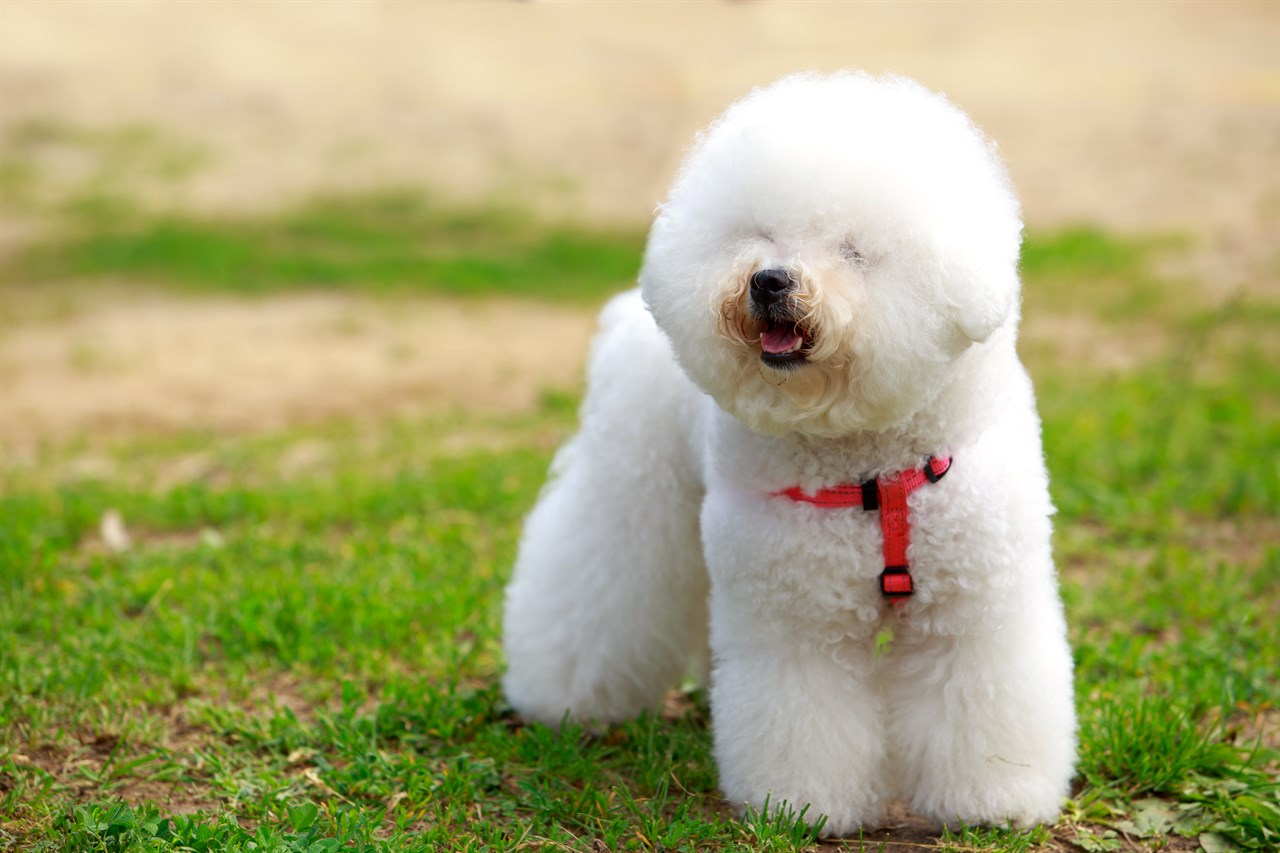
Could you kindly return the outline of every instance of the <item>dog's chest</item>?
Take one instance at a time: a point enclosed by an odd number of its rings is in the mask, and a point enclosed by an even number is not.
[[[708,492],[703,511],[704,548],[713,578],[736,584],[753,583],[772,588],[793,585],[822,590],[845,602],[880,595],[878,579],[885,566],[885,536],[879,511],[852,507],[822,507],[794,500],[772,488],[750,492],[714,488]],[[937,528],[955,524],[941,506],[934,502],[911,499],[908,514],[912,574],[935,575],[946,563],[945,549],[937,547]]]
[[[880,579],[893,555],[886,553],[885,519],[878,507],[820,506],[789,498],[785,493],[793,484],[812,492],[812,482],[794,482],[795,474],[770,470],[765,464],[748,473],[740,466],[720,477],[710,477],[702,515],[702,532],[707,566],[717,593],[738,599],[740,605],[776,616],[789,614],[797,619],[850,626],[862,622],[867,630],[882,620],[889,607]],[[904,612],[918,612],[962,589],[957,576],[969,573],[971,563],[956,551],[980,532],[985,519],[972,517],[946,480],[922,487],[908,497],[905,529],[897,533],[906,542],[909,570],[915,591],[902,605]]]

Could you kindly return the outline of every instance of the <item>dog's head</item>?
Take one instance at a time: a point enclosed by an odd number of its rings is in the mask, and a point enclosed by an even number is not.
[[[960,354],[1016,323],[1021,225],[1018,203],[994,148],[959,109],[910,80],[844,74],[790,76],[737,102],[697,140],[651,230],[641,281],[644,298],[688,375],[726,410],[761,432],[801,431],[823,437],[888,428],[907,419],[935,395]]]

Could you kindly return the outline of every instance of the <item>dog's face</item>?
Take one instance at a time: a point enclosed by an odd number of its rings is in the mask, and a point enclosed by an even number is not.
[[[688,374],[724,408],[755,430],[837,436],[860,430],[883,430],[903,422],[933,398],[961,353],[1016,322],[1018,287],[1016,268],[1021,229],[1018,206],[1002,166],[983,137],[957,108],[908,80],[841,75],[789,77],[738,102],[697,141],[651,231],[641,282],[645,300]]]

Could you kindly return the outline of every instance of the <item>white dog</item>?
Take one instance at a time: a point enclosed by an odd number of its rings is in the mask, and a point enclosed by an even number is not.
[[[506,693],[521,716],[555,725],[565,719],[616,722],[663,704],[664,693],[684,675],[710,673],[715,750],[724,794],[737,806],[784,802],[827,817],[824,834],[840,835],[881,824],[886,803],[897,796],[934,823],[1030,824],[1055,818],[1072,776],[1075,751],[1072,666],[1050,550],[1050,500],[1031,383],[1016,355],[1020,208],[994,148],[958,108],[909,80],[852,74],[792,76],[739,100],[697,140],[651,230],[638,291],[619,296],[606,307],[591,359],[580,433],[557,454],[550,481],[527,522],[505,606]]]

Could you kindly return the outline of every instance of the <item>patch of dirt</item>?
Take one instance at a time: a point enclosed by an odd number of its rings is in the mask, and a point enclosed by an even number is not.
[[[1060,364],[1068,363],[1106,372],[1126,372],[1162,353],[1168,347],[1168,333],[1157,325],[1137,323],[1124,327],[1106,323],[1095,317],[1079,313],[1066,314],[1038,312],[1024,317],[1019,330],[1020,347],[1028,364],[1044,361]]]
[[[1280,751],[1280,708],[1247,712],[1240,712],[1228,723],[1229,729],[1235,728],[1235,744],[1247,747],[1253,744],[1260,744],[1263,748],[1274,751]],[[1275,776],[1280,776],[1280,758],[1271,760],[1265,769]]]
[[[1252,571],[1261,570],[1265,565],[1268,551],[1280,538],[1280,520],[1263,517],[1244,517],[1231,521],[1210,521],[1194,518],[1184,518],[1178,527],[1179,533],[1171,536],[1172,541],[1206,555],[1212,555],[1225,563]],[[1110,533],[1103,525],[1089,522],[1076,522],[1059,528],[1058,536],[1069,541],[1059,543],[1054,551],[1060,555],[1059,570],[1064,578],[1087,587],[1095,584],[1100,579],[1101,563],[1091,556],[1094,548],[1084,547],[1085,543],[1104,543],[1112,562],[1120,561],[1144,570],[1156,557],[1156,547],[1133,547],[1107,541]],[[1280,612],[1280,598],[1275,607]]]
[[[215,809],[218,803],[203,786],[190,784],[180,777],[170,782],[159,782],[146,777],[153,764],[145,763],[120,776],[105,773],[110,766],[124,764],[160,750],[175,758],[191,754],[206,744],[210,735],[205,730],[188,724],[180,707],[176,706],[163,713],[165,729],[161,742],[153,744],[123,743],[119,733],[108,731],[79,734],[76,747],[45,744],[29,750],[28,754],[10,754],[17,766],[47,774],[82,802],[99,799],[106,793],[131,805],[156,804],[166,814],[188,814]]]
[[[895,801],[889,804],[885,828],[863,834],[845,841],[860,842],[861,849],[882,850],[886,853],[917,853],[921,850],[935,850],[940,848],[940,831],[929,822],[912,814],[903,802]],[[846,844],[833,840],[822,844],[823,849],[848,849]]]
[[[382,300],[354,295],[308,294],[241,300],[226,298],[173,299],[161,296],[121,292],[117,300],[87,305],[65,320],[10,326],[0,338],[0,372],[4,401],[0,409],[0,435],[13,459],[32,452],[37,443],[79,435],[200,429],[221,430],[267,429],[333,417],[406,412],[443,413],[458,409],[506,412],[532,409],[544,389],[577,387],[594,322],[594,310],[515,302],[465,302],[440,298]],[[302,468],[315,461],[299,448],[283,465]]]
[[[302,683],[297,676],[286,672],[275,672],[257,680],[245,705],[249,712],[260,712],[265,709],[278,708],[290,711],[301,722],[305,724],[313,722],[318,704],[305,696]]]

